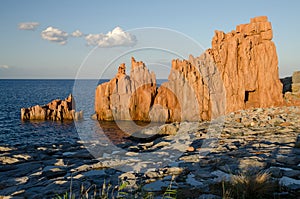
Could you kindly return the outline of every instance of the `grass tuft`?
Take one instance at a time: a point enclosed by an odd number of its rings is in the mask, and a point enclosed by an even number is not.
[[[278,187],[278,183],[274,182],[271,178],[271,177],[270,173],[266,172],[259,172],[255,173],[247,172],[249,173],[244,173],[237,175],[232,175],[232,176],[229,182],[224,182],[223,189],[223,198],[228,198],[247,199],[258,198],[256,199],[265,198],[272,198],[272,195]]]

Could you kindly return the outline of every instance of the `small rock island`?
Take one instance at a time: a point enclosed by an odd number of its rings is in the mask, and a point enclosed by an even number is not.
[[[65,100],[57,99],[47,104],[42,106],[38,105],[32,107],[26,108],[22,108],[21,111],[21,119],[24,120],[50,120],[54,121],[73,120],[78,120],[83,118],[83,113],[82,111],[78,112],[75,111],[75,102],[73,96],[70,94]]]

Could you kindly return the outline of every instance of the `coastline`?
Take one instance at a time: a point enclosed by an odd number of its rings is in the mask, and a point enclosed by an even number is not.
[[[279,107],[263,109],[262,108],[240,111],[226,115],[222,124],[210,123],[210,129],[222,130],[217,140],[218,144],[214,147],[204,156],[199,155],[204,148],[199,141],[203,139],[207,133],[208,122],[196,123],[180,122],[176,135],[165,136],[155,139],[153,143],[147,142],[136,145],[122,145],[133,160],[137,153],[143,154],[148,150],[158,149],[156,156],[172,150],[182,150],[172,143],[184,142],[187,147],[180,157],[173,164],[168,167],[147,170],[142,176],[137,173],[123,173],[113,167],[130,165],[130,158],[126,161],[111,158],[105,155],[97,160],[87,151],[81,141],[39,146],[21,146],[14,148],[3,146],[1,148],[0,185],[1,189],[0,195],[16,198],[53,198],[57,194],[62,194],[69,190],[71,181],[73,192],[79,194],[81,185],[88,187],[94,184],[100,189],[104,182],[109,182],[113,185],[118,185],[120,176],[128,175],[132,178],[141,180],[144,184],[144,189],[159,194],[163,188],[171,182],[171,177],[175,176],[174,181],[178,187],[184,187],[202,194],[212,194],[216,198],[221,196],[212,188],[217,186],[225,179],[229,180],[231,176],[244,172],[250,168],[256,168],[261,171],[269,172],[273,180],[278,180],[282,187],[283,192],[279,194],[290,196],[299,196],[300,190],[299,168],[300,160],[300,107]],[[184,190],[178,189],[178,195]],[[127,154],[118,154],[122,156]]]

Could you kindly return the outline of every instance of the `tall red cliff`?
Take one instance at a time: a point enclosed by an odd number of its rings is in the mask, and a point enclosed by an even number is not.
[[[131,67],[130,76],[126,75],[126,68],[124,63],[119,66],[118,72],[116,76],[108,82],[102,84],[97,87],[95,94],[95,108],[96,116],[98,120],[133,120],[150,121],[149,112],[152,106],[156,92],[156,78],[154,73],[148,70],[143,62],[136,62],[134,58],[132,58],[131,63]]]
[[[250,20],[249,24],[238,25],[235,31],[226,34],[221,31],[216,31],[212,41],[212,48],[207,50],[201,56],[197,57],[190,56],[189,60],[173,60],[171,70],[167,82],[163,83],[159,88],[156,88],[156,82],[154,73],[150,73],[143,62],[137,62],[132,58],[130,77],[125,74],[125,65],[121,63],[117,75],[109,82],[99,85],[96,90],[95,109],[98,120],[135,120],[169,122],[180,121],[190,121],[209,120],[233,111],[255,107],[267,107],[283,105],[282,85],[279,79],[278,68],[278,61],[275,44],[272,41],[273,34],[271,24],[266,17],[257,17]]]
[[[212,48],[208,50],[215,62],[224,84],[226,91],[226,112],[229,112],[252,107],[267,107],[279,105],[283,103],[282,89],[282,85],[279,79],[278,68],[278,61],[275,44],[272,41],[273,34],[271,25],[266,16],[252,18],[249,24],[238,25],[235,31],[226,34],[221,31],[216,31],[212,41]]]

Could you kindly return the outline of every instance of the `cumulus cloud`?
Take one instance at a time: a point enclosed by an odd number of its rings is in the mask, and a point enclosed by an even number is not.
[[[126,46],[132,46],[136,44],[136,40],[137,41],[135,36],[127,32],[123,31],[120,27],[116,27],[111,31],[106,34],[101,33],[99,34],[89,34],[85,36],[85,37],[87,44],[88,45],[92,46],[107,47]]]
[[[37,22],[22,22],[24,23],[19,23],[18,26],[19,29],[22,30],[36,30],[36,29],[40,24]]]
[[[73,32],[72,31],[71,36],[75,37],[79,37],[83,36],[83,33],[79,30],[77,30]]]
[[[63,45],[67,43],[68,35],[68,33],[58,29],[50,26],[51,27],[48,27],[44,30],[41,33],[41,37],[46,40],[53,42],[59,43],[59,44]]]
[[[5,65],[0,65],[0,69],[9,69],[10,67],[11,66]]]

